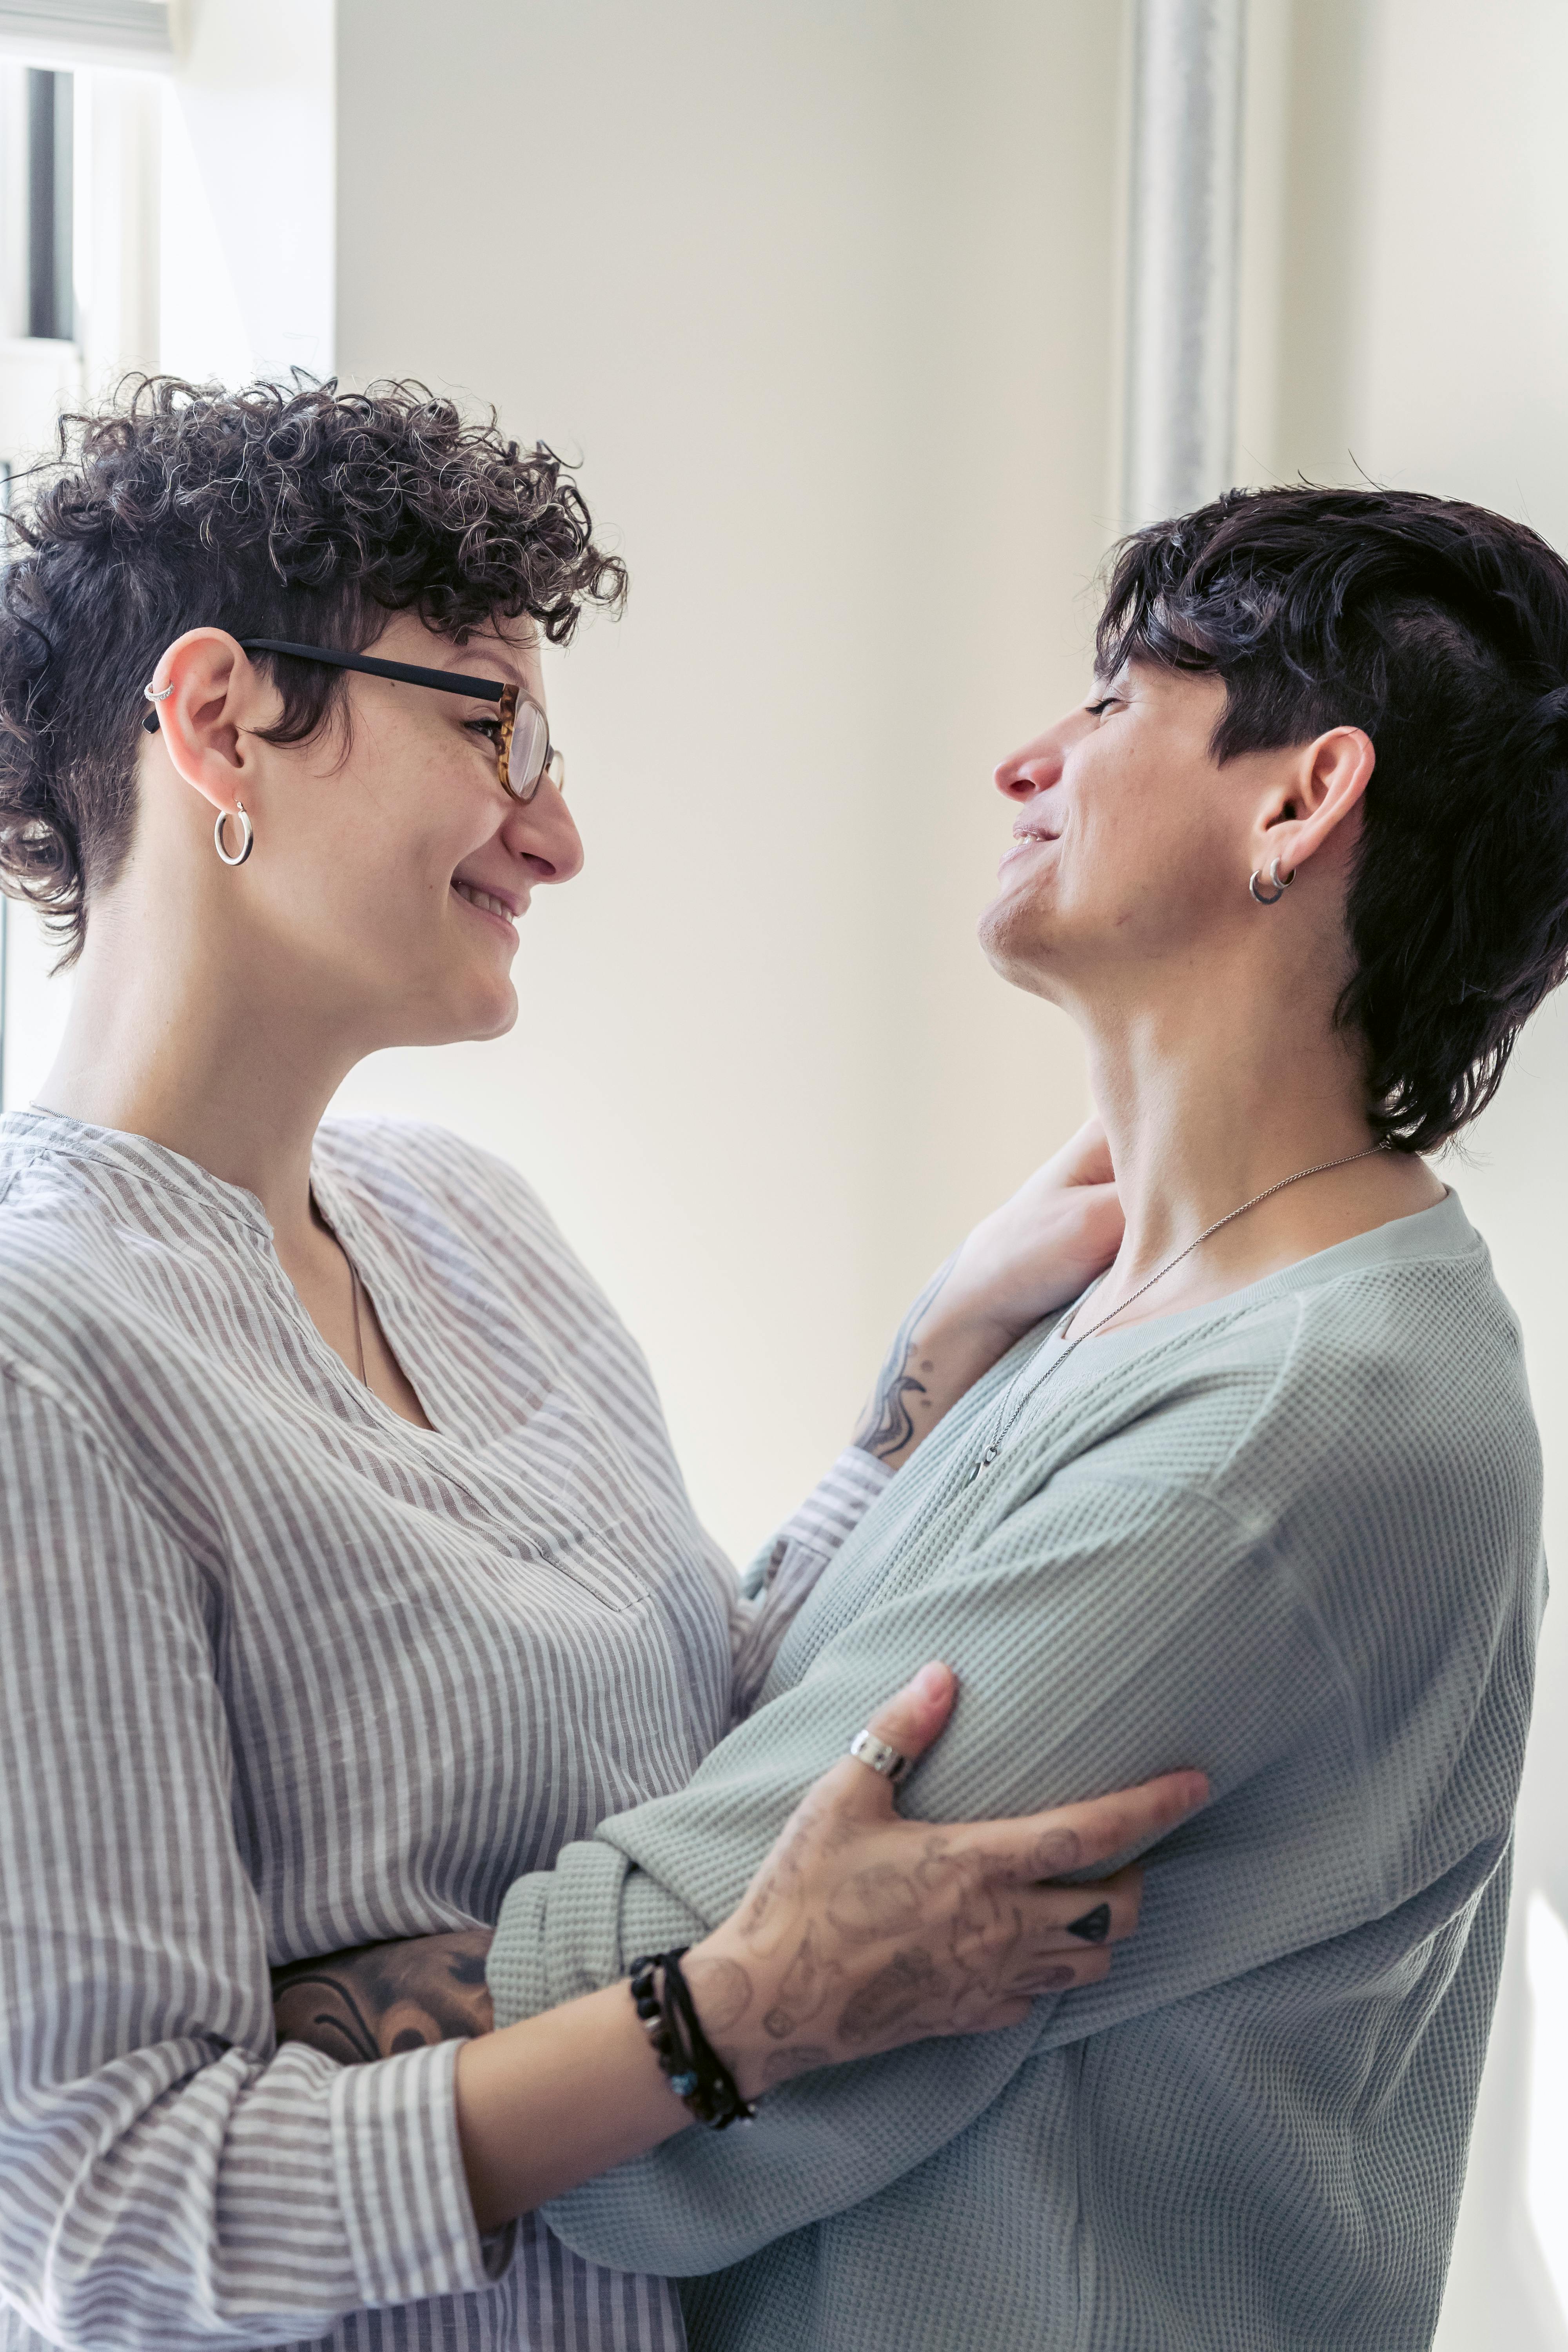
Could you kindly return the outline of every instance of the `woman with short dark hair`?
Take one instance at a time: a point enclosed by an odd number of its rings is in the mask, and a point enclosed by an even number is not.
[[[796,1615],[752,1715],[675,1795],[630,1811],[509,1894],[489,1963],[499,2017],[613,1977],[637,1941],[682,1942],[731,1903],[848,1712],[931,1651],[961,1668],[964,1696],[952,1731],[906,1786],[904,1810],[933,1822],[1192,1761],[1215,1793],[1150,1869],[1142,1931],[1110,1981],[986,2041],[909,2050],[788,2084],[738,2149],[686,2136],[551,2207],[564,2240],[602,2261],[681,2269],[691,2343],[719,2352],[906,2352],[986,2345],[1082,2352],[1416,2352],[1435,2328],[1503,1943],[1511,1833],[1542,1598],[1541,1466],[1517,1325],[1458,1202],[1423,1162],[1490,1097],[1522,1022],[1563,976],[1568,948],[1568,567],[1529,530],[1471,507],[1407,493],[1289,489],[1236,495],[1127,541],[1112,568],[1090,695],[996,770],[1015,823],[982,940],[1008,981],[1067,1009],[1084,1032],[1127,1217],[1124,1243],[1105,1280],[980,1380],[861,1521]],[[839,2048],[845,2021],[805,1966],[780,2006],[780,2035]]]

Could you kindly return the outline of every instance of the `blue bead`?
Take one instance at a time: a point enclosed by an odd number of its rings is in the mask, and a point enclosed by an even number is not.
[[[671,2088],[679,2097],[685,2099],[694,2094],[699,2085],[699,2078],[695,2073],[673,2074],[668,2077]]]

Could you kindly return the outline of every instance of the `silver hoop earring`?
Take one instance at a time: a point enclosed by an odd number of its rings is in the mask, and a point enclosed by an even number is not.
[[[219,858],[226,866],[237,867],[243,865],[250,855],[254,839],[254,827],[241,803],[237,799],[235,815],[240,830],[240,846],[237,854],[230,855],[225,845],[225,825],[228,813],[220,810],[216,817],[214,831],[215,846]]]
[[[1250,875],[1248,886],[1249,892],[1257,903],[1262,906],[1269,906],[1279,902],[1296,877],[1295,870],[1288,875],[1281,875],[1279,859],[1276,857],[1271,864],[1268,877],[1272,888],[1267,892],[1259,888],[1259,871],[1256,870]]]
[[[174,690],[172,683],[159,689],[149,683],[142,688],[143,696],[150,703],[158,704],[171,696]]]

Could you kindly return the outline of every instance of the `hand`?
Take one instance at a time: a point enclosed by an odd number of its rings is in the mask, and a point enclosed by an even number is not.
[[[977,1225],[914,1304],[897,1335],[853,1443],[894,1468],[900,1465],[963,1393],[1019,1339],[1047,1314],[1073,1299],[1114,1256],[1122,1235],[1122,1216],[1104,1129],[1097,1118],[1088,1122],[1003,1205]]]
[[[493,2024],[484,1964],[493,1937],[488,1929],[469,1929],[354,1948],[310,1960],[297,1962],[273,1972],[277,2040],[302,2042],[343,2063],[365,2063],[432,2042],[488,2033]]]
[[[1057,1154],[1031,1175],[1014,1195],[973,1229],[957,1255],[943,1301],[944,1313],[994,1331],[999,1355],[1055,1309],[1069,1303],[1111,1262],[1122,1239],[1123,1217],[1104,1126],[1096,1116],[1086,1122]]]
[[[889,1782],[847,1754],[819,1779],[791,1817],[735,1913],[690,1953],[685,1969],[704,2029],[748,2097],[808,2070],[926,2038],[1000,2029],[1023,2021],[1034,1999],[1100,1979],[1110,1967],[1110,1945],[1134,1932],[1143,1874],[1131,1866],[1097,1884],[1060,1886],[1048,1882],[1160,1837],[1208,1797],[1203,1775],[1179,1771],[1134,1789],[1021,1819],[941,1827],[900,1820]],[[957,1683],[946,1666],[930,1665],[871,1720],[872,1731],[912,1761],[938,1737],[951,1712]]]

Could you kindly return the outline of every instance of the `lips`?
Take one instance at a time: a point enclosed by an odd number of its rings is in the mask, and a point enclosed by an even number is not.
[[[1046,843],[1055,842],[1059,836],[1056,834],[1043,830],[1022,830],[1016,828],[1012,845],[1004,854],[1000,862],[999,872],[1026,853]]]
[[[460,877],[454,877],[451,886],[455,894],[481,913],[498,919],[514,932],[520,903],[511,894],[488,890],[477,884]]]

